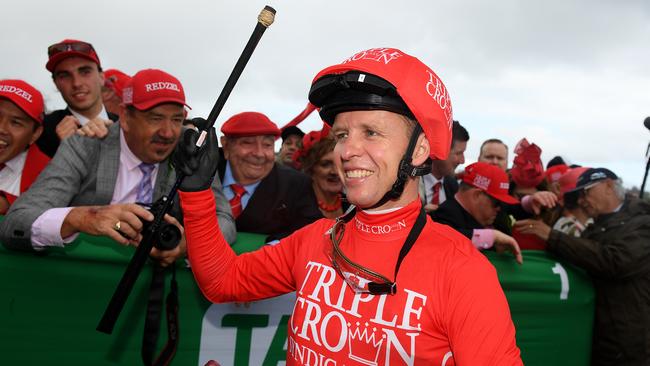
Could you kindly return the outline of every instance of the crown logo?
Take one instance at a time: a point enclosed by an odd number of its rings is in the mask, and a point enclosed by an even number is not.
[[[367,322],[361,327],[359,322],[356,322],[356,328],[352,330],[350,322],[348,325],[348,344],[349,358],[363,364],[370,366],[378,366],[377,360],[385,337],[383,334],[379,340],[376,339],[376,333],[377,329],[373,327],[371,331]]]

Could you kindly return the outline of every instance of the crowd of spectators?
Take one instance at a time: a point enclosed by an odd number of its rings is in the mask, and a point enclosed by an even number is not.
[[[98,54],[90,43],[67,39],[49,47],[46,67],[68,107],[45,114],[42,94],[23,80],[0,79],[0,212],[6,216],[0,227],[0,239],[7,248],[39,251],[73,242],[79,233],[107,236],[124,245],[137,245],[144,222],[153,218],[145,208],[166,194],[176,178],[172,154],[184,128],[201,127],[203,120],[187,120],[186,99],[181,81],[161,70],[144,69],[131,77],[118,70],[103,70]],[[544,166],[541,158],[542,148],[523,137],[514,148],[511,162],[507,145],[497,137],[481,142],[478,160],[462,168],[471,131],[454,120],[449,159],[431,161],[431,172],[420,180],[420,199],[431,219],[450,226],[469,238],[478,250],[510,251],[516,261],[525,266],[524,250],[544,250],[584,269],[592,278],[597,292],[593,358],[609,365],[650,359],[650,348],[646,341],[650,328],[650,204],[625,194],[620,178],[607,168],[570,165],[558,156]],[[236,231],[264,234],[271,244],[321,217],[334,219],[342,215],[349,206],[331,154],[336,144],[325,124],[321,130],[304,133],[297,125],[282,129],[261,112],[244,112],[231,116],[221,127],[222,157],[213,187],[220,227],[229,243],[236,241]],[[153,248],[151,256],[165,265],[186,254],[183,243],[170,253]],[[182,229],[183,218],[177,205],[166,220]],[[282,138],[281,150],[275,152],[275,140]]]

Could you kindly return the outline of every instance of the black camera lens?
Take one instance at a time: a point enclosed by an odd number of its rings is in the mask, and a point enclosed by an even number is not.
[[[181,233],[179,228],[172,224],[164,223],[159,231],[156,240],[154,242],[155,247],[161,250],[171,250],[175,248],[179,244],[181,237]]]

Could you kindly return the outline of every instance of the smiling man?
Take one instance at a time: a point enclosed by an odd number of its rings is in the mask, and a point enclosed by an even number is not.
[[[135,245],[140,241],[143,222],[153,220],[153,215],[142,206],[150,205],[170,190],[177,176],[168,159],[178,140],[186,113],[185,95],[181,83],[173,76],[161,70],[149,69],[137,72],[125,89],[119,122],[110,126],[108,135],[104,140],[76,135],[64,140],[58,152],[29,191],[19,197],[0,225],[0,234],[3,244],[11,248],[43,250],[49,247],[62,247],[74,240],[78,233],[107,236],[124,245]],[[211,184],[211,191],[222,201],[215,212],[228,241],[234,241],[235,233],[234,222],[220,186],[216,178]],[[152,250],[151,254],[163,264],[168,264],[184,253],[184,246],[180,245],[171,251]],[[179,210],[177,206],[171,213],[180,220]]]
[[[256,112],[244,112],[233,116],[224,123],[221,130],[224,135],[221,139],[225,159],[220,166],[219,174],[233,213],[238,231],[257,233],[269,235],[268,241],[281,238],[304,226],[322,217],[309,179],[305,174],[275,162],[274,146],[275,140],[281,133],[277,126],[264,114]]]
[[[279,244],[237,256],[221,237],[212,211],[215,203],[205,188],[217,169],[216,136],[213,132],[207,139],[207,148],[195,153],[192,143],[198,134],[188,130],[184,153],[194,171],[182,184],[180,195],[185,218],[189,257],[194,275],[205,296],[213,302],[250,301],[277,296],[295,291],[296,302],[287,328],[287,365],[305,365],[316,359],[321,365],[458,365],[509,366],[522,364],[506,299],[499,285],[494,267],[472,245],[468,239],[446,226],[435,223],[426,215],[418,194],[418,177],[430,172],[430,159],[447,159],[451,143],[452,109],[449,94],[436,74],[416,58],[392,48],[375,48],[357,53],[340,64],[323,69],[313,80],[309,96],[310,102],[319,108],[320,117],[330,125],[336,140],[333,157],[337,172],[345,187],[348,200],[355,206],[336,221],[329,219],[318,220],[281,240]]]
[[[108,126],[118,119],[117,115],[108,113],[104,107],[101,94],[104,83],[104,76],[99,58],[93,46],[89,43],[69,38],[48,47],[48,61],[45,68],[51,72],[53,82],[68,106],[64,109],[54,111],[46,115],[43,124],[44,130],[37,143],[41,150],[50,157],[54,156],[58,148],[60,141],[74,134],[82,127],[88,125]]]
[[[5,214],[10,206],[20,194],[27,190],[50,160],[34,143],[42,132],[43,112],[44,106],[42,94],[32,86],[21,80],[0,80],[0,214]]]

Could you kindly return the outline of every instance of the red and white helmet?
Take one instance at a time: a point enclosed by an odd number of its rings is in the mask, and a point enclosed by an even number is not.
[[[414,119],[419,123],[430,145],[430,158],[444,160],[448,156],[451,144],[453,119],[451,102],[447,89],[435,73],[418,59],[394,48],[372,48],[355,54],[339,64],[328,67],[318,73],[314,79],[309,94],[309,101],[319,108],[322,120],[331,125],[339,112],[359,110],[386,110],[404,115]]]

